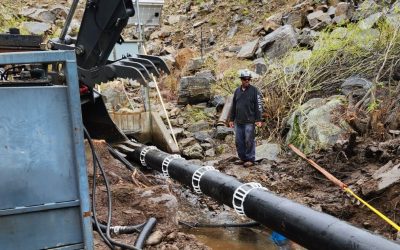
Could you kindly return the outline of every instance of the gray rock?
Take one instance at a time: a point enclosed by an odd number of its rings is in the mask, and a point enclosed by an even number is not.
[[[188,130],[188,131],[193,133],[205,130],[208,130],[209,129],[209,125],[208,122],[202,120],[200,121],[199,121],[195,123],[190,125],[187,130]]]
[[[172,25],[177,23],[180,22],[187,20],[187,16],[185,15],[172,15],[168,17],[168,23]]]
[[[318,27],[319,28],[323,27],[332,22],[331,18],[329,14],[324,12],[321,10],[320,10],[307,15],[307,19],[310,25],[310,27],[314,29]]]
[[[237,56],[239,58],[250,58],[254,57],[255,52],[258,47],[259,39],[256,39],[256,40],[249,42],[243,45]]]
[[[214,2],[212,1],[208,1],[210,2],[205,2],[200,5],[200,10],[205,13],[209,13],[212,12],[214,4]]]
[[[234,16],[233,14],[232,21],[234,23],[238,23],[243,21],[243,16],[239,15],[240,14],[235,14]]]
[[[294,27],[295,28],[299,28],[299,29],[303,28],[306,22],[306,18],[303,11],[299,10],[295,10],[290,12],[286,15],[282,17],[282,20],[285,25],[290,25]]]
[[[302,47],[303,46],[310,48],[314,47],[314,42],[317,38],[318,37],[318,33],[315,31],[308,28],[304,28],[300,33],[298,39],[299,37],[299,43]]]
[[[23,28],[27,30],[30,34],[41,35],[42,35],[47,31],[51,29],[51,25],[47,23],[35,22],[23,22],[22,24]]]
[[[256,147],[256,161],[258,161],[264,159],[274,161],[278,159],[278,156],[281,150],[279,145],[277,144],[266,143]]]
[[[180,81],[180,86],[178,94],[178,104],[194,104],[204,102],[209,102],[211,95],[211,84],[208,78],[193,76],[189,76],[187,77],[182,77]]]
[[[215,156],[215,152],[214,148],[213,148],[206,150],[204,154],[206,157],[214,157]]]
[[[382,10],[382,7],[373,0],[364,0],[366,1],[362,1],[362,2],[357,9],[357,10],[353,15],[353,19],[357,20],[355,21],[363,19],[373,14]]]
[[[372,86],[372,82],[366,79],[360,77],[354,76],[356,77],[351,77],[345,80],[345,81],[341,86],[341,92],[345,95],[347,95],[351,93],[356,96],[360,96],[360,97],[364,96],[367,92]]]
[[[156,230],[158,231],[153,232],[146,241],[146,245],[155,245],[159,244],[164,236],[162,232],[163,231]]]
[[[183,155],[190,159],[203,159],[203,150],[200,144],[196,143],[196,144],[187,147],[183,149]]]
[[[218,109],[219,107],[223,107],[225,104],[225,97],[218,95],[217,95],[213,97],[209,103],[212,106],[217,108]]]
[[[298,146],[307,153],[311,152],[316,149],[326,149],[334,145],[339,138],[345,138],[352,130],[345,120],[343,116],[338,114],[337,110],[345,106],[345,100],[344,96],[332,96],[326,99],[318,98],[310,99],[309,101],[302,105],[295,111],[291,115],[287,123],[291,127],[286,138],[286,143],[292,143]]]
[[[196,140],[194,137],[189,137],[184,139],[183,139],[179,141],[179,145],[183,148],[193,144],[197,141]]]
[[[198,72],[194,75],[197,77],[205,78],[212,84],[216,82],[216,79],[212,71],[210,70],[205,70]]]
[[[351,19],[354,11],[354,6],[350,3],[345,2],[341,2],[336,5],[335,18],[340,16],[342,19],[347,20]]]
[[[216,128],[214,138],[221,140],[225,140],[225,139],[228,135],[232,135],[234,134],[234,130],[233,128],[229,128],[224,126],[217,126],[217,130]]]
[[[56,19],[56,15],[50,11],[46,9],[33,8],[29,7],[31,8],[25,8],[21,10],[20,15],[27,17],[36,21],[43,22],[47,23],[52,24],[54,23]]]
[[[176,137],[178,138],[183,136],[183,133],[184,129],[182,128],[173,127],[173,129],[172,129]],[[171,134],[171,130],[169,130],[170,132]]]
[[[208,21],[206,20],[203,20],[196,22],[193,24],[193,28],[196,28],[202,25]]]
[[[396,29],[399,28],[400,24],[400,14],[389,14],[385,16],[386,21],[391,27]]]
[[[375,191],[380,191],[385,189],[389,187],[393,184],[400,181],[400,164],[395,165],[391,164],[386,164],[386,165],[377,170],[373,175],[372,178],[378,181],[378,189]]]
[[[187,70],[192,71],[196,71],[202,68],[202,66],[204,62],[204,58],[198,57],[197,58],[193,58],[188,61],[187,66]]]
[[[60,4],[56,4],[56,5],[50,8],[50,11],[58,18],[66,18],[69,12],[69,8],[67,8],[67,7]]]
[[[200,144],[204,150],[207,150],[213,148],[213,144],[211,143],[202,143]]]
[[[195,139],[201,143],[212,143],[213,141],[210,134],[208,132],[202,131],[197,131],[199,132],[194,132],[194,135]]]
[[[334,18],[336,12],[336,8],[334,6],[330,6],[327,12],[328,15],[332,18]]]
[[[380,12],[376,13],[375,13],[367,17],[367,18],[360,21],[359,20],[358,26],[360,29],[365,30],[373,28],[378,22],[382,16],[383,14]]]
[[[392,161],[389,161],[389,162],[380,168],[376,171],[374,173],[371,180],[366,182],[361,185],[363,195],[369,195],[372,193],[380,193],[387,189],[395,184],[400,182],[400,164],[394,165]]]
[[[281,27],[269,34],[262,38],[259,44],[259,48],[265,53],[265,55],[271,59],[283,56],[285,54],[292,48],[298,45],[296,33],[291,25],[286,25]]]
[[[268,68],[268,67],[264,59],[265,58],[258,58],[253,61],[253,63],[254,69],[256,73],[260,75],[264,75],[267,72]]]
[[[228,39],[229,38],[233,38],[233,37],[236,33],[238,29],[238,25],[236,24],[232,26],[229,30],[227,34]]]

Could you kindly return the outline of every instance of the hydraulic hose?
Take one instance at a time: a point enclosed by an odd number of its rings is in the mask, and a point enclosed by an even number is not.
[[[141,232],[142,229],[145,224],[146,223],[144,223],[140,224],[131,226],[110,226],[110,231],[111,231],[115,234],[131,234],[137,232]],[[106,232],[107,226],[103,224],[99,223],[98,224],[100,229],[104,232]],[[95,228],[96,231],[97,229],[97,227],[95,223],[94,219],[92,219],[93,225]]]
[[[124,249],[137,250],[137,248],[132,246],[127,245],[116,241],[111,238],[110,231],[111,222],[112,214],[112,206],[111,193],[107,176],[106,175],[102,164],[96,152],[90,135],[84,126],[84,133],[87,139],[91,149],[92,153],[93,160],[93,164],[94,172],[93,170],[92,201],[93,219],[94,219],[97,230],[104,241],[110,249],[115,249],[115,245]],[[104,235],[100,227],[96,214],[96,201],[95,203],[96,195],[96,174],[97,166],[98,166],[103,177],[105,183],[107,195],[107,214],[106,234]]]
[[[242,212],[235,207],[235,210],[279,233],[283,234],[290,239],[309,249],[321,249],[321,245],[325,249],[363,249],[367,250],[375,249],[380,250],[399,249],[400,245],[397,244],[380,236],[356,227],[327,214],[319,212],[300,204],[278,196],[266,190],[259,188],[255,188],[250,190],[242,200]],[[194,187],[194,180],[193,176],[203,167],[191,164],[182,158],[175,158],[171,161],[171,155],[158,150],[143,146],[137,148],[131,153],[128,156],[138,162],[163,173],[173,179],[189,187]],[[234,207],[234,196],[244,184],[240,182],[235,178],[216,171],[204,171],[198,181],[198,187],[202,193],[210,197],[231,207]]]
[[[142,231],[141,232],[136,240],[135,245],[136,248],[141,249],[142,249],[144,245],[146,240],[149,236],[156,224],[156,219],[152,217],[152,218],[149,219],[143,227]]]

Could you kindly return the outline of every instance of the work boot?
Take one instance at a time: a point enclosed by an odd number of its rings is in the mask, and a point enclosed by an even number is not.
[[[243,166],[246,167],[250,167],[254,165],[254,163],[250,161],[248,161],[244,163]]]
[[[234,164],[237,165],[242,165],[246,162],[245,161],[238,159],[240,160],[235,161]]]

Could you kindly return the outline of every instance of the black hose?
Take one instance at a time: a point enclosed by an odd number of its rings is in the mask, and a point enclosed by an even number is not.
[[[112,239],[110,233],[110,229],[112,214],[112,206],[111,193],[109,185],[108,180],[101,162],[96,152],[91,138],[85,127],[84,127],[84,131],[90,146],[92,150],[92,156],[94,156],[93,164],[94,168],[93,179],[93,185],[94,189],[92,192],[92,206],[94,218],[98,231],[107,244],[111,249],[115,249],[115,245],[125,249],[138,250],[137,248],[118,242]],[[95,203],[95,188],[96,166],[98,165],[101,173],[105,182],[106,189],[107,193],[108,212],[106,228],[106,234],[104,238],[103,237],[104,235],[100,227],[96,216]]]
[[[97,162],[95,153],[95,149],[91,138],[88,132],[84,126],[84,133],[88,141],[90,148],[91,148],[93,165],[93,170],[92,191],[92,206],[94,225],[95,223],[96,228],[100,235],[103,240],[110,249],[114,249],[114,247],[108,240],[106,236],[105,236],[100,228],[100,223],[98,222],[96,210],[96,180],[97,166]]]
[[[217,228],[221,227],[225,228],[230,227],[254,227],[262,225],[258,222],[239,223],[231,223],[215,224],[211,224],[195,223],[191,222],[179,221],[179,224],[187,226],[191,228],[196,228],[200,227],[207,228]]]
[[[142,231],[139,235],[135,243],[135,247],[139,249],[142,249],[144,245],[146,240],[149,236],[152,230],[155,227],[156,223],[156,219],[152,217],[146,222],[146,223],[143,228]]]
[[[130,162],[119,154],[118,155],[117,151],[108,144],[107,143],[107,147],[112,156],[114,157],[122,163],[128,168],[128,170],[134,171],[135,168],[134,167]]]

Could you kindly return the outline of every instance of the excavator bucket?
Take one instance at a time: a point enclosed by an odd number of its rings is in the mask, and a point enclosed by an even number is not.
[[[112,144],[122,142],[128,140],[126,136],[115,124],[110,117],[107,110],[103,99],[100,94],[95,91],[94,92],[95,99],[92,101],[81,102],[83,122],[85,126],[92,138],[97,139],[103,139]]]

